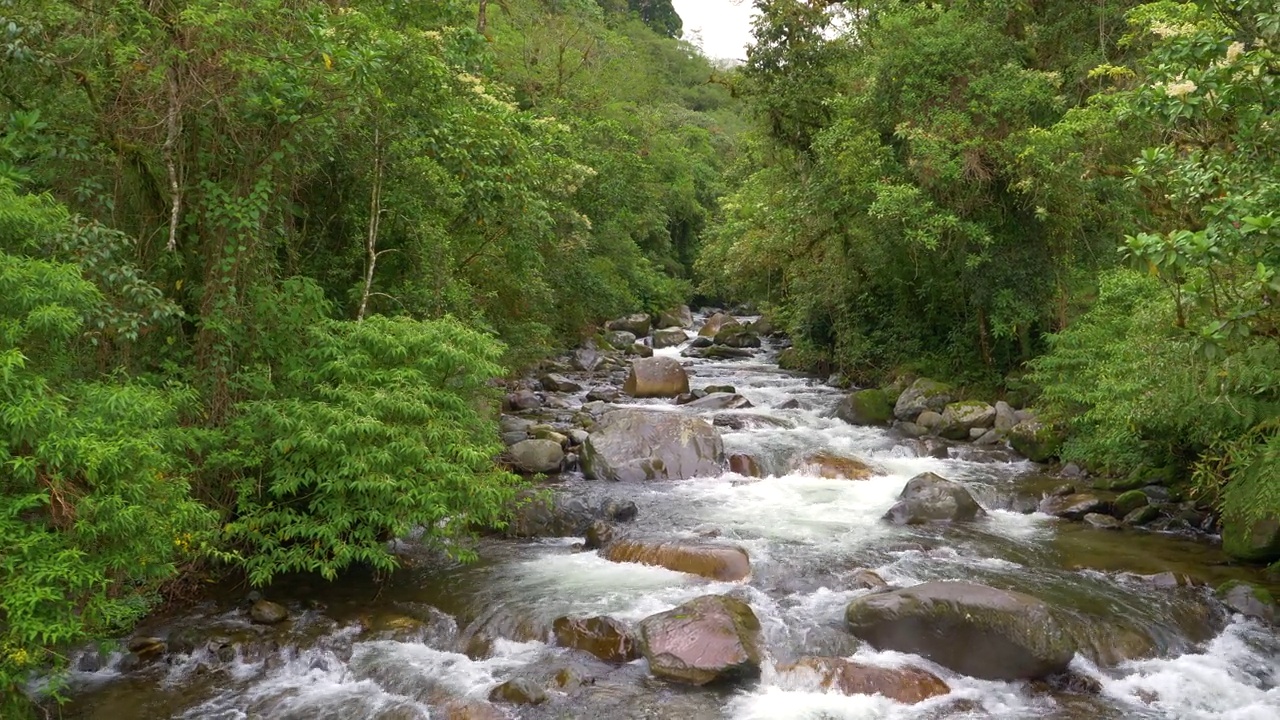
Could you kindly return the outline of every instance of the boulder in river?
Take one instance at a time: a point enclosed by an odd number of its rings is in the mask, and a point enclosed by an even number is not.
[[[611,331],[622,331],[630,333],[636,337],[642,337],[649,334],[651,327],[651,321],[649,315],[642,313],[638,313],[610,321],[606,323],[606,328]]]
[[[801,657],[794,663],[778,667],[778,672],[789,675],[805,675],[816,676],[819,686],[824,690],[836,689],[847,695],[868,694],[878,694],[902,704],[915,704],[933,697],[950,693],[950,687],[935,675],[922,669],[911,667],[890,668],[869,665],[842,658],[816,657]]]
[[[583,550],[592,550],[604,548],[611,543],[615,535],[614,527],[607,520],[600,519],[592,522],[588,527],[584,535],[584,539]]]
[[[601,501],[599,512],[603,518],[617,522],[626,522],[634,519],[638,514],[638,508],[635,502],[630,500],[619,500],[615,498],[605,498]]]
[[[539,380],[544,389],[549,391],[570,393],[582,391],[583,387],[577,382],[563,375],[553,373],[544,374]]]
[[[733,681],[758,677],[764,656],[761,624],[749,605],[739,599],[720,595],[709,595],[697,598],[668,611],[647,618],[639,624],[639,637],[641,649],[653,675],[676,682],[699,686],[715,682]]]
[[[887,393],[879,389],[862,389],[854,392],[845,397],[837,406],[835,412],[835,416],[853,425],[868,426],[886,425],[893,420],[893,405],[889,400]]]
[[[888,583],[877,573],[873,570],[865,568],[860,568],[855,570],[849,582],[850,587],[854,589],[879,590],[884,589],[889,587]]]
[[[506,408],[515,411],[535,410],[541,407],[542,403],[538,396],[530,390],[526,389],[520,389],[508,395],[505,400],[504,404]]]
[[[986,516],[986,512],[963,485],[945,479],[933,473],[924,473],[911,479],[906,485],[899,496],[899,500],[883,517],[894,524],[909,525],[940,521],[946,522],[969,521]]]
[[[947,404],[942,412],[941,423],[938,432],[944,437],[954,440],[967,440],[980,438],[994,423],[996,416],[995,408],[983,402],[977,401],[962,401]],[[973,433],[975,429],[979,431],[975,437]]]
[[[1233,558],[1250,562],[1267,563],[1280,560],[1280,516],[1270,516],[1252,519],[1226,515],[1223,519],[1222,541],[1224,551]]]
[[[553,632],[558,645],[587,652],[604,661],[615,663],[625,663],[640,658],[639,649],[632,634],[621,622],[609,617],[572,618],[562,617],[553,622]]]
[[[582,465],[586,474],[595,479],[616,481],[675,480],[719,475],[724,461],[723,439],[713,425],[704,419],[671,412],[631,410],[617,410],[605,414],[593,428],[582,449]]]
[[[1122,520],[1122,525],[1133,527],[1143,526],[1156,520],[1161,514],[1159,508],[1153,505],[1145,505],[1126,514]]]
[[[993,429],[1002,436],[1007,435],[1010,430],[1019,422],[1016,412],[1010,404],[1002,400],[995,403],[994,408],[996,412],[996,416],[993,425]]]
[[[625,392],[637,398],[667,397],[672,398],[689,391],[689,382],[687,373],[675,358],[659,356],[638,359],[633,362],[623,387]]]
[[[513,466],[521,472],[528,474],[549,473],[558,471],[564,463],[565,456],[560,442],[553,439],[531,439],[521,441],[510,447],[508,451],[512,459]]]
[[[666,542],[624,539],[611,542],[602,553],[605,558],[614,562],[629,562],[662,567],[675,571],[697,575],[718,581],[740,581],[750,576],[750,561],[747,552],[740,547],[724,544],[681,542],[672,541]]]
[[[967,582],[928,582],[918,586],[865,596],[854,600],[846,609],[846,620],[854,635],[881,649],[917,654],[957,672],[982,679],[1005,681],[1042,678],[1066,670],[1076,651],[1075,642],[1046,603],[1032,596]]]
[[[1134,511],[1148,505],[1149,499],[1146,494],[1139,490],[1130,490],[1119,495],[1113,503],[1114,513],[1117,517],[1124,518]]]
[[[926,433],[936,434],[942,429],[943,419],[940,413],[930,410],[925,410],[918,415],[916,419],[915,424],[924,429]]]
[[[1088,493],[1076,493],[1064,496],[1060,495],[1048,497],[1040,502],[1039,511],[1043,513],[1072,520],[1082,520],[1085,515],[1093,513],[1106,513],[1109,505],[1103,500],[1095,495]]]
[[[491,691],[489,699],[495,702],[523,705],[537,705],[546,702],[548,698],[546,691],[537,683],[529,678],[517,677],[500,684]]]
[[[443,708],[445,720],[506,720],[507,715],[493,705],[485,701],[457,699],[446,703]]]
[[[860,460],[842,456],[826,451],[820,451],[804,456],[796,465],[796,472],[829,479],[862,480],[873,477],[878,471]]]
[[[721,329],[714,337],[714,344],[735,348],[756,348],[761,347],[762,343],[758,335],[742,325],[731,325]]]
[[[575,350],[572,356],[571,363],[576,369],[587,372],[591,372],[600,367],[605,358],[595,347],[583,347]]]
[[[1088,513],[1083,516],[1082,520],[1088,525],[1096,529],[1117,530],[1121,529],[1121,522],[1113,516],[1099,513]]]
[[[953,401],[953,391],[949,385],[927,378],[919,378],[903,391],[894,406],[894,414],[897,419],[904,421],[914,421],[923,411],[930,410],[936,412],[941,412],[947,404]]]
[[[620,330],[612,330],[607,332],[603,336],[604,342],[617,350],[628,351],[637,342],[637,335],[628,331]]]
[[[765,476],[762,468],[756,458],[751,455],[742,453],[728,455],[727,461],[729,470],[742,476],[759,478]]]
[[[284,621],[289,615],[288,611],[283,605],[266,600],[260,599],[253,603],[249,612],[251,620],[255,623],[262,624],[276,624]]]
[[[581,537],[596,518],[596,513],[581,500],[560,495],[548,495],[532,490],[525,490],[517,496],[514,514],[506,532],[514,537]]]
[[[652,342],[653,349],[660,349],[677,346],[683,344],[688,338],[686,332],[682,329],[678,327],[671,327],[654,331]]]
[[[1233,612],[1268,623],[1273,623],[1276,619],[1277,608],[1273,597],[1267,590],[1250,584],[1232,580],[1225,583],[1216,591],[1216,595],[1227,608]]]
[[[690,328],[693,324],[693,317],[691,309],[686,305],[681,306],[659,313],[657,319],[657,327],[664,328],[669,328],[673,327],[682,328]]]
[[[701,398],[692,401],[686,404],[687,408],[703,411],[714,411],[738,409],[744,409],[753,407],[752,403],[743,396],[737,393],[713,392]]]
[[[1036,419],[1032,418],[1020,422],[1009,431],[1008,440],[1013,449],[1028,459],[1034,462],[1046,462],[1056,456],[1061,445],[1062,438],[1059,432],[1049,425]]]
[[[141,636],[131,639],[127,644],[127,648],[139,661],[148,662],[157,659],[167,651],[167,644],[162,638]]]
[[[716,313],[709,317],[697,334],[702,337],[713,338],[726,327],[733,326],[740,326],[740,323],[733,317],[724,313]]]

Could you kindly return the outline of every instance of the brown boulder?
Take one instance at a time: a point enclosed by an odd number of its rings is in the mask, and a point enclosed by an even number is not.
[[[709,595],[697,598],[673,609],[647,618],[640,623],[639,634],[641,649],[653,675],[677,682],[699,686],[718,681],[730,681],[758,677],[764,656],[761,624],[748,604],[738,599],[720,595]]]
[[[631,633],[621,622],[608,617],[576,618],[562,617],[554,621],[553,632],[557,643],[562,646],[587,652],[606,662],[625,663],[640,658],[640,652]]]
[[[444,705],[444,716],[446,720],[506,720],[506,715],[495,706],[487,702],[475,700],[454,700]]]
[[[676,359],[664,356],[656,356],[636,359],[632,365],[623,387],[624,392],[636,398],[673,397],[689,392],[689,383],[687,374]]]
[[[764,477],[764,473],[759,463],[753,456],[745,454],[733,454],[728,456],[728,466],[730,471],[746,477]]]
[[[740,547],[717,544],[698,544],[679,542],[649,542],[638,540],[623,539],[612,542],[603,552],[605,558],[614,562],[629,562],[662,567],[675,571],[688,573],[722,581],[736,581],[744,579],[750,574],[750,563],[748,553]]]
[[[723,329],[728,327],[739,326],[740,324],[735,318],[730,315],[723,313],[716,313],[707,320],[699,332],[699,336],[713,338]]]
[[[802,657],[793,664],[778,667],[779,673],[814,673],[818,676],[821,687],[825,690],[837,689],[846,695],[865,694],[878,694],[903,704],[915,704],[936,696],[949,694],[951,688],[934,674],[914,667],[887,668],[863,664],[840,658]]]
[[[796,472],[831,479],[863,480],[874,476],[877,471],[865,463],[857,459],[840,456],[826,451],[821,451],[805,456],[796,466]]]

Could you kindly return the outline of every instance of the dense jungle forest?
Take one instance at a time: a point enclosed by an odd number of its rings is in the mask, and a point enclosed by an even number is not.
[[[894,397],[919,376],[1039,414],[1045,460],[1083,468],[1120,491],[1154,483],[1175,487],[1216,516],[1225,549],[1239,563],[1280,562],[1280,9],[1267,0],[849,0],[753,0],[758,13],[745,64],[707,58],[686,38],[671,0],[0,0],[0,716],[35,713],[24,688],[67,667],[71,647],[120,635],[165,603],[183,603],[229,577],[256,589],[299,573],[333,580],[356,566],[389,575],[400,563],[387,541],[409,535],[464,562],[475,557],[473,537],[506,527],[527,480],[505,462],[499,420],[508,381],[594,336],[608,320],[638,313],[658,317],[682,305],[754,308],[790,340],[779,365]]]

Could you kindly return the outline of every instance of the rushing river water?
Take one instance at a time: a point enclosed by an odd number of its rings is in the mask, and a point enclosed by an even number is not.
[[[1174,536],[1097,530],[1042,515],[1016,513],[1020,498],[1039,498],[1036,467],[997,450],[954,446],[945,458],[921,456],[917,446],[886,429],[855,427],[828,416],[841,391],[777,368],[768,347],[751,360],[689,361],[692,387],[728,383],[752,402],[741,431],[724,431],[727,450],[754,454],[774,476],[758,480],[735,475],[633,485],[595,482],[568,473],[556,488],[598,504],[605,496],[635,501],[639,509],[633,531],[670,538],[692,538],[714,533],[749,550],[754,574],[744,583],[720,583],[655,567],[613,563],[574,547],[577,538],[483,542],[480,563],[463,567],[425,560],[382,584],[352,577],[331,585],[305,580],[282,583],[267,594],[294,612],[288,624],[268,629],[250,624],[235,603],[210,601],[180,617],[159,617],[140,631],[170,638],[193,633],[192,649],[141,669],[122,663],[120,653],[74,674],[68,717],[116,720],[138,718],[352,720],[450,717],[440,707],[448,698],[486,698],[495,684],[524,675],[552,688],[544,706],[500,706],[509,718],[796,719],[1044,718],[1048,719],[1147,718],[1274,720],[1280,717],[1280,644],[1274,631],[1224,612],[1204,587],[1169,587],[1147,576],[1171,570],[1210,585],[1250,572],[1228,566],[1215,547]],[[1094,660],[1078,655],[1072,669],[1096,681],[1091,693],[967,678],[923,660],[862,645],[842,628],[844,608],[865,590],[851,590],[850,577],[858,568],[872,568],[895,586],[939,579],[967,579],[1044,598],[1091,629]],[[617,668],[548,644],[550,624],[561,615],[607,615],[631,623],[707,593],[730,593],[748,601],[761,620],[771,658],[758,682],[715,690],[680,688],[648,677],[643,659]],[[951,686],[951,694],[908,707],[880,697],[824,693],[772,668],[801,655],[851,656],[866,663],[891,666],[909,663],[932,670]],[[963,482],[991,513],[988,520],[966,526],[895,527],[880,519],[910,477],[928,471]],[[786,472],[790,457],[820,448],[863,459],[884,471],[868,481],[831,480]],[[232,651],[203,645],[210,636],[240,642]],[[660,401],[640,402],[669,412],[695,412]],[[1138,660],[1121,660],[1136,643],[1145,649]],[[681,347],[657,351],[678,357]],[[581,405],[582,393],[565,397]]]

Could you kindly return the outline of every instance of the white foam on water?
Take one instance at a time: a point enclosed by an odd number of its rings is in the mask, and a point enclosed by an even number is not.
[[[835,549],[861,546],[895,533],[895,529],[879,521],[879,517],[891,506],[905,481],[898,476],[883,476],[860,481],[836,480],[797,475],[789,475],[756,482],[737,484],[721,479],[682,483],[672,486],[671,493],[682,495],[682,500],[696,505],[705,521],[723,528],[736,537],[791,541]]]
[[[328,651],[309,650],[291,655],[283,662],[267,670],[261,663],[248,666],[249,671],[243,674],[256,679],[246,685],[231,687],[179,715],[185,720],[244,720],[255,717],[269,717],[275,720],[345,720],[350,717],[371,716],[397,708],[413,708],[425,714],[428,708],[409,696],[388,691],[379,681],[354,677],[345,663]]]
[[[612,562],[594,552],[544,555],[503,567],[492,583],[492,591],[515,603],[527,605],[546,617],[565,615],[608,615],[624,620],[638,620],[702,595],[728,592],[741,587],[741,583],[712,581],[698,576],[649,565]]]
[[[913,667],[929,671],[943,679],[951,689],[950,693],[912,705],[906,705],[880,695],[845,695],[836,689],[824,690],[817,675],[803,670],[781,673],[772,667],[766,667],[760,685],[735,697],[726,708],[727,715],[734,720],[773,720],[784,718],[799,720],[909,720],[924,717],[969,717],[958,702],[965,701],[981,709],[977,717],[994,718],[1016,718],[1037,717],[1053,707],[1052,699],[1030,695],[1022,684],[984,681],[961,676],[917,656],[888,651],[884,652],[863,648],[847,658],[859,663],[889,668]]]
[[[1178,720],[1276,720],[1280,715],[1280,641],[1273,632],[1248,622],[1235,621],[1201,651],[1174,657],[1128,662],[1117,668],[1123,676],[1116,678],[1097,673],[1106,695],[1129,705],[1136,710],[1156,711],[1160,716]]]

